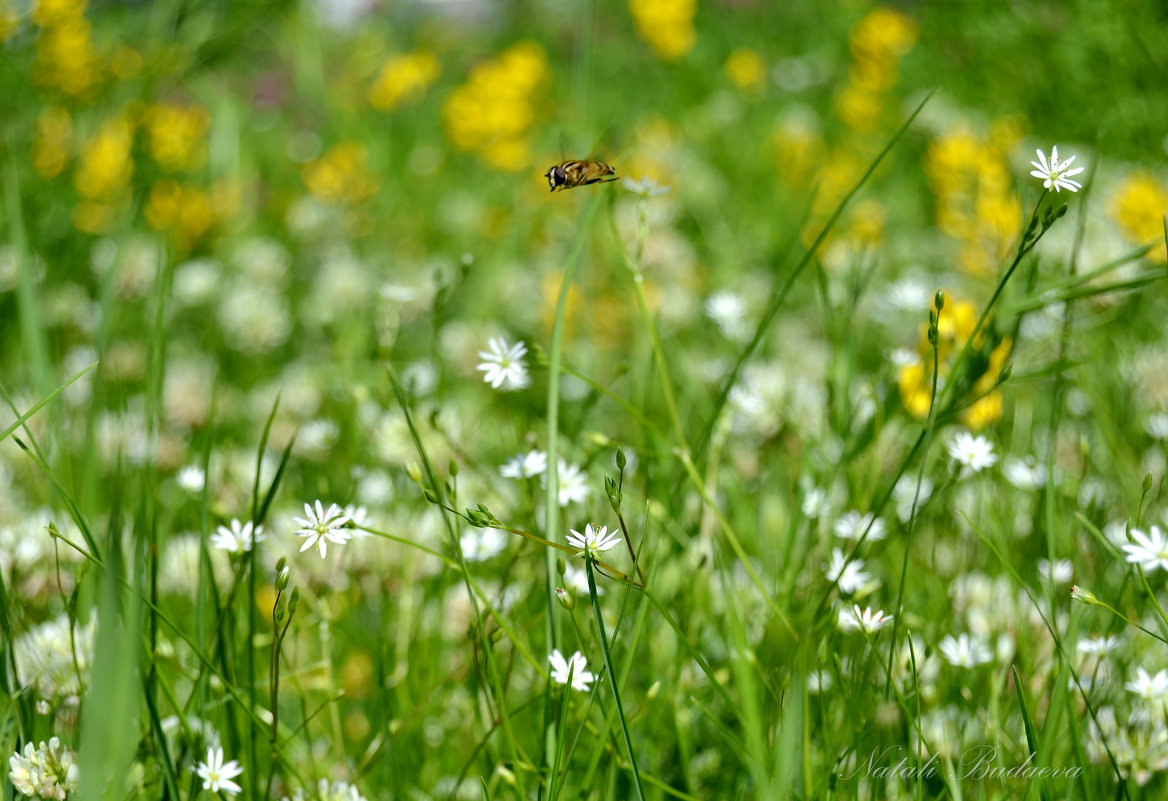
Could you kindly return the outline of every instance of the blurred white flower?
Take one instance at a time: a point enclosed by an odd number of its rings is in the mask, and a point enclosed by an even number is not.
[[[558,649],[554,649],[549,656],[552,680],[559,684],[566,685],[569,681],[569,673],[571,673],[571,685],[574,690],[581,692],[587,692],[590,688],[590,684],[595,680],[595,676],[587,668],[587,661],[578,650],[567,661]]]
[[[1144,429],[1147,434],[1155,439],[1162,440],[1168,439],[1168,414],[1160,413],[1149,415],[1144,424]]]
[[[1133,542],[1126,542],[1121,546],[1127,555],[1126,560],[1130,563],[1138,563],[1147,573],[1160,569],[1168,570],[1168,542],[1165,538],[1164,532],[1156,525],[1152,525],[1147,533],[1133,528],[1130,533]]]
[[[704,305],[705,315],[712,320],[726,337],[735,341],[743,341],[751,334],[746,325],[747,304],[744,296],[729,290],[722,290],[714,293],[707,298]]]
[[[1039,161],[1030,162],[1036,169],[1031,171],[1030,175],[1043,180],[1044,187],[1048,190],[1053,188],[1056,192],[1065,189],[1072,192],[1077,192],[1083,186],[1070,178],[1084,171],[1083,167],[1070,169],[1070,165],[1076,159],[1074,155],[1060,162],[1058,158],[1057,146],[1053,146],[1049,162],[1041,149],[1036,151]]]
[[[804,516],[810,519],[816,519],[828,512],[830,508],[829,496],[825,489],[818,487],[811,487],[804,496],[801,506],[801,510]]]
[[[1046,481],[1046,469],[1038,464],[1034,456],[1019,458],[1011,455],[1005,458],[1002,469],[1003,475],[1010,484],[1020,489],[1027,490],[1036,490],[1042,488]]]
[[[582,555],[586,552],[595,558],[601,552],[610,550],[621,542],[621,538],[617,537],[615,532],[609,533],[605,525],[596,530],[590,522],[586,525],[584,534],[571,529],[567,538],[568,544],[579,549],[578,555]]]
[[[996,463],[998,457],[993,451],[993,444],[983,436],[974,437],[967,432],[961,431],[956,434],[948,447],[950,455],[959,465],[970,468],[975,472],[979,472],[983,469],[991,466]]]
[[[933,482],[927,477],[921,476],[919,498],[917,494],[917,476],[906,474],[899,479],[893,489],[893,499],[896,505],[896,511],[898,518],[907,525],[912,515],[914,500],[916,500],[917,512],[919,517],[920,511],[930,497],[933,490]]]
[[[584,502],[590,494],[590,489],[587,483],[587,476],[578,465],[568,463],[561,458],[558,462],[557,479],[557,493],[560,506],[565,507],[574,502],[579,503]],[[546,487],[546,472],[541,475],[541,484]]]
[[[528,351],[522,340],[510,346],[505,338],[499,337],[489,339],[488,351],[479,351],[478,355],[483,360],[475,369],[484,372],[483,380],[495,389],[501,388],[505,391],[522,389],[529,385],[530,380],[523,357]]]
[[[472,562],[485,561],[500,553],[505,549],[508,540],[506,532],[493,528],[472,528],[465,531],[460,538],[460,547],[465,559]]]
[[[237,519],[231,519],[230,528],[220,525],[210,538],[209,542],[213,546],[231,553],[241,553],[253,550],[253,544],[264,540],[263,525],[253,527],[252,520],[244,523]]]
[[[61,698],[68,700],[77,698],[88,683],[88,673],[93,657],[96,614],[84,625],[71,625],[68,616],[63,614],[54,620],[38,625],[16,639],[14,645],[17,678],[21,686],[35,688],[37,695],[50,700]]]
[[[885,616],[883,610],[872,612],[871,607],[866,607],[862,611],[858,605],[853,605],[850,609],[840,608],[837,623],[838,628],[843,631],[864,631],[868,633],[874,633],[892,621],[893,615]]]
[[[205,473],[201,467],[194,465],[188,465],[181,468],[176,475],[176,482],[180,488],[191,493],[197,493],[202,491],[205,485]]]
[[[848,562],[844,553],[840,548],[834,547],[832,551],[831,562],[820,565],[829,581],[837,582],[840,592],[846,595],[856,592],[871,580],[871,576],[863,571],[864,563],[862,559],[857,558]]]
[[[322,503],[319,499],[315,502],[315,508],[306,503],[304,506],[306,518],[293,517],[293,521],[301,527],[295,533],[307,539],[300,549],[301,553],[314,545],[318,545],[322,560],[326,557],[327,542],[331,541],[337,544],[346,544],[351,538],[351,532],[342,527],[351,520],[335,503],[331,504],[326,512]]]
[[[1073,573],[1073,563],[1068,559],[1064,559],[1056,560],[1053,565],[1053,571],[1050,561],[1044,558],[1040,558],[1037,562],[1037,568],[1039,577],[1044,581],[1052,580],[1057,584],[1066,584],[1071,580]]]
[[[1153,702],[1160,700],[1168,696],[1168,670],[1161,670],[1151,677],[1142,666],[1137,668],[1137,674],[1135,680],[1124,684],[1125,689],[1146,701]]]
[[[1102,655],[1110,652],[1119,646],[1122,642],[1115,634],[1110,634],[1103,636],[1089,637],[1079,641],[1076,646],[1077,650],[1081,653],[1092,655]]]
[[[242,767],[234,759],[224,763],[223,749],[219,747],[209,747],[207,753],[206,761],[196,764],[196,774],[203,779],[203,789],[213,792],[223,792],[232,796],[240,792],[242,788],[231,779],[243,773]]]
[[[644,198],[648,198],[660,196],[667,194],[671,191],[670,187],[661,185],[651,178],[646,176],[640,179],[634,179],[626,178],[622,180],[622,185],[629,191]]]
[[[315,793],[307,792],[302,788],[298,788],[291,798],[285,797],[281,801],[366,801],[359,791],[358,786],[342,781],[337,781],[330,783],[327,779],[321,778],[319,782]]]
[[[992,661],[993,655],[988,646],[979,639],[971,638],[968,634],[962,633],[957,639],[948,634],[941,642],[939,647],[942,653],[950,664],[956,667],[972,668]]]
[[[868,531],[867,541],[876,541],[884,539],[886,534],[884,521],[870,513],[864,514],[853,510],[842,515],[834,522],[833,530],[837,537],[854,541],[858,540]]]
[[[529,478],[544,474],[547,468],[547,453],[539,450],[531,450],[524,454],[520,454],[514,457],[499,468],[500,475],[507,478],[520,479]]]
[[[585,596],[589,595],[589,589],[586,570],[578,568],[570,563],[565,563],[565,571],[563,575],[564,586],[576,595]],[[597,595],[603,595],[605,591],[603,586],[598,584],[596,588]]]

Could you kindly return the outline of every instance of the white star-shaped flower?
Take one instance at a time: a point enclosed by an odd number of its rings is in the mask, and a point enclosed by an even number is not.
[[[957,433],[948,447],[950,455],[958,464],[977,472],[996,463],[998,458],[993,451],[993,445],[989,440],[982,436],[975,437],[967,432],[962,431]]]
[[[1158,569],[1168,570],[1168,542],[1163,531],[1157,525],[1151,525],[1148,533],[1135,529],[1130,530],[1133,542],[1122,545],[1123,550],[1127,553],[1126,559],[1130,563],[1138,563],[1147,572],[1152,572]]]
[[[549,656],[549,662],[551,666],[551,679],[559,684],[568,685],[570,672],[571,685],[574,690],[581,692],[587,692],[590,688],[590,683],[595,680],[596,676],[587,669],[587,660],[578,650],[567,661],[557,648]]]
[[[595,558],[601,552],[612,549],[621,542],[621,538],[617,537],[614,532],[610,534],[604,525],[598,530],[588,523],[583,534],[571,529],[567,539],[569,544],[579,549],[579,556],[588,553]]]
[[[1044,189],[1053,189],[1057,192],[1063,189],[1076,193],[1083,186],[1070,178],[1084,171],[1083,167],[1069,169],[1076,156],[1072,156],[1061,162],[1058,158],[1057,145],[1052,148],[1049,163],[1042,150],[1036,150],[1039,161],[1030,162],[1036,169],[1030,172],[1032,176],[1043,180]]]
[[[856,631],[861,630],[869,633],[873,633],[889,623],[893,619],[892,615],[885,615],[882,609],[873,613],[869,606],[861,610],[858,605],[854,605],[849,609],[840,609],[837,624],[842,631]]]
[[[224,763],[223,758],[223,751],[221,747],[209,747],[207,751],[207,757],[205,762],[200,762],[196,767],[196,774],[203,779],[203,789],[213,792],[221,791],[232,796],[242,791],[241,786],[231,780],[243,772],[242,768],[235,759]]]
[[[526,366],[522,359],[528,350],[522,341],[509,345],[504,337],[489,339],[488,350],[477,353],[483,361],[475,369],[484,372],[483,380],[495,389],[514,390],[525,388],[530,382]]]
[[[319,499],[315,503],[315,508],[306,503],[305,508],[306,518],[293,518],[294,522],[301,527],[295,534],[307,538],[300,551],[304,551],[317,544],[322,560],[326,555],[328,541],[338,544],[346,544],[351,538],[351,531],[343,528],[351,519],[336,503],[331,504],[326,511]]]

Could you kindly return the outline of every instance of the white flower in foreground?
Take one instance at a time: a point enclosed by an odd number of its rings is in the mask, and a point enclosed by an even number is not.
[[[861,610],[858,605],[854,605],[849,609],[840,609],[837,624],[839,629],[843,631],[864,631],[872,634],[893,620],[893,615],[885,616],[883,609],[873,613],[869,606]]]
[[[530,383],[526,366],[522,359],[528,350],[522,341],[509,345],[504,337],[490,338],[488,345],[489,350],[477,353],[483,360],[476,369],[484,372],[483,380],[495,389],[514,390],[525,388]]]
[[[31,742],[27,743],[23,751],[15,751],[9,759],[10,770],[8,777],[16,791],[25,796],[34,796],[44,799],[64,799],[78,787],[78,772],[74,753],[66,748],[62,748],[58,737],[52,737],[47,743],[43,741],[35,749]]]
[[[993,444],[983,436],[975,436],[963,431],[956,434],[948,447],[950,455],[961,466],[970,468],[975,472],[979,472],[983,469],[991,466],[997,462],[998,457],[993,451]]]
[[[836,535],[841,538],[855,541],[860,539],[868,531],[867,541],[875,541],[884,539],[886,535],[884,521],[870,513],[862,514],[857,511],[849,511],[838,518],[835,522],[833,528]]]
[[[1154,676],[1149,676],[1144,667],[1138,667],[1136,680],[1124,684],[1126,690],[1135,694],[1143,700],[1151,702],[1158,701],[1168,695],[1168,670],[1161,670]]]
[[[505,478],[524,479],[545,474],[547,467],[547,453],[540,450],[531,450],[524,454],[517,455],[499,468],[500,475]]]
[[[609,533],[606,526],[602,526],[598,531],[591,524],[587,524],[583,534],[571,529],[567,538],[570,545],[579,549],[578,555],[582,555],[586,552],[595,558],[601,552],[612,549],[621,542],[621,538],[615,536],[615,532]]]
[[[557,493],[559,505],[564,508],[573,502],[584,502],[591,492],[587,482],[587,476],[579,466],[560,459],[558,463],[557,476]],[[541,477],[541,484],[546,487],[546,471]]]
[[[975,639],[963,633],[956,639],[948,635],[941,642],[939,648],[949,663],[956,667],[972,668],[992,661],[993,657],[992,653],[987,645],[979,639]]]
[[[857,558],[847,562],[845,553],[839,547],[833,547],[831,562],[822,564],[823,569],[829,581],[837,582],[840,592],[846,595],[854,593],[870,581],[871,576],[863,571],[864,563],[862,559]]]
[[[1157,525],[1152,525],[1147,533],[1134,528],[1130,531],[1133,542],[1123,544],[1122,548],[1127,554],[1126,558],[1129,563],[1138,563],[1147,572],[1152,572],[1158,569],[1168,570],[1168,543],[1162,530]]]
[[[1079,182],[1069,179],[1084,171],[1083,167],[1069,169],[1076,156],[1072,156],[1060,162],[1058,158],[1057,145],[1052,148],[1049,164],[1042,150],[1035,150],[1039,160],[1030,162],[1036,169],[1030,172],[1031,176],[1042,179],[1044,187],[1048,190],[1053,188],[1056,192],[1065,189],[1072,192],[1077,192],[1082,186]]]
[[[244,523],[237,519],[233,519],[230,524],[230,528],[220,525],[210,538],[210,545],[232,553],[241,553],[253,550],[253,544],[264,540],[263,525],[253,527],[252,521]]]
[[[207,757],[205,762],[200,762],[196,767],[196,774],[203,779],[203,789],[213,792],[221,791],[231,796],[241,792],[242,788],[231,779],[242,774],[243,770],[237,761],[233,760],[223,763],[223,750],[219,747],[209,747],[207,751]]]
[[[569,680],[569,673],[571,673],[571,685],[574,690],[581,692],[586,692],[590,689],[589,684],[597,678],[587,669],[587,661],[578,650],[567,661],[558,649],[554,649],[549,658],[552,680],[559,684],[566,685]]]
[[[319,498],[315,503],[315,508],[305,503],[306,518],[293,518],[294,522],[301,527],[295,534],[307,538],[300,551],[304,551],[317,544],[322,559],[326,557],[327,542],[331,541],[337,544],[346,544],[351,538],[351,532],[342,527],[351,520],[336,503],[330,504],[326,512],[321,502]]]

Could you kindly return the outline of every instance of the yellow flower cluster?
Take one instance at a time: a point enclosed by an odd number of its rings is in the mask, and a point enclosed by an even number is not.
[[[442,70],[442,65],[435,55],[429,52],[419,51],[411,53],[391,56],[384,64],[367,94],[369,103],[375,108],[384,111],[390,111],[406,103],[414,101],[423,96],[430,85],[436,81]]]
[[[919,32],[916,21],[898,11],[885,7],[877,7],[853,27],[850,37],[851,64],[849,72],[849,82],[836,99],[835,106],[840,119],[852,128],[861,131],[874,131],[881,122],[884,105],[882,96],[897,84],[899,61],[916,45]]]
[[[994,389],[1012,349],[1012,340],[1006,337],[990,353],[985,371],[978,377],[969,395],[970,404],[962,411],[959,419],[972,430],[984,428],[1000,420],[1003,412],[1003,393]],[[949,300],[942,311],[938,323],[937,359],[939,366],[938,392],[943,387],[946,375],[975,328],[978,316],[977,308],[967,300]],[[930,410],[933,356],[927,337],[928,325],[922,324],[916,359],[900,366],[897,372],[897,384],[902,403],[910,414],[919,419],[927,418]],[[982,347],[984,327],[974,342],[974,347]]]
[[[520,42],[506,50],[495,59],[476,65],[471,71],[466,81],[451,93],[444,104],[443,115],[448,136],[457,149],[475,153],[485,164],[495,169],[515,172],[527,167],[531,160],[530,130],[536,118],[539,91],[550,78],[546,54],[541,46],[532,42]]]
[[[368,168],[366,147],[356,141],[346,141],[333,146],[317,160],[305,166],[302,175],[305,185],[314,196],[323,201],[333,203],[351,204],[359,202],[375,194],[379,185]]]
[[[119,113],[105,121],[82,147],[79,164],[74,176],[74,185],[81,198],[74,210],[73,221],[76,227],[88,233],[101,233],[107,228],[116,213],[128,203],[130,195],[130,183],[134,170],[132,155],[133,127],[127,113]]]
[[[237,205],[237,196],[226,184],[217,185],[209,191],[197,186],[184,185],[173,179],[167,178],[154,183],[147,201],[144,213],[147,223],[156,230],[168,234],[176,248],[182,252],[189,251],[200,238],[219,220],[231,216]]]
[[[931,141],[924,164],[930,187],[937,201],[936,210],[937,223],[942,231],[962,244],[959,262],[964,271],[979,276],[995,272],[1020,232],[1022,211],[1014,190],[1005,155],[1017,139],[1010,122],[997,125],[997,131],[986,141],[960,126]]]
[[[47,86],[77,97],[88,95],[100,80],[100,64],[91,37],[91,25],[84,15],[88,0],[38,0],[33,4],[32,19],[41,29],[37,42],[37,59],[34,71],[38,81]]]
[[[1110,214],[1128,239],[1141,245],[1153,241],[1164,242],[1163,215],[1168,207],[1168,190],[1165,185],[1146,172],[1136,171],[1126,177],[1112,196],[1110,204]],[[1148,255],[1159,260],[1164,259],[1164,250],[1158,247]]]
[[[696,37],[694,22],[697,0],[629,0],[629,8],[639,35],[651,48],[658,57],[666,61],[675,61],[689,53],[695,45]]]
[[[174,172],[200,167],[205,159],[205,139],[210,127],[210,116],[206,110],[197,106],[163,103],[150,106],[143,116],[149,152],[154,161],[165,171]]]
[[[48,107],[39,115],[33,139],[33,166],[42,177],[53,178],[61,173],[67,165],[69,157],[69,141],[72,134],[72,119],[68,111],[59,107]]]
[[[724,64],[724,71],[729,80],[739,89],[748,93],[758,93],[764,88],[766,79],[766,67],[765,63],[759,54],[753,50],[746,48],[741,48],[730,53]]]

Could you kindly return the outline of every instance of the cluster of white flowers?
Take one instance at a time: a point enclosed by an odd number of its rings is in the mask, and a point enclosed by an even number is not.
[[[25,796],[57,801],[64,801],[69,793],[77,789],[78,771],[73,751],[62,747],[57,737],[52,737],[47,743],[43,741],[35,749],[32,743],[27,743],[22,751],[15,751],[9,760],[10,771],[8,777],[16,791]]]

